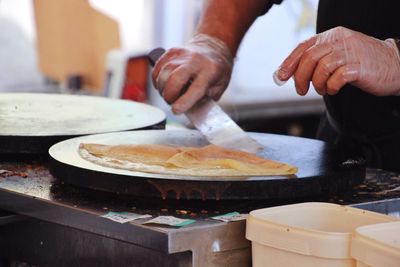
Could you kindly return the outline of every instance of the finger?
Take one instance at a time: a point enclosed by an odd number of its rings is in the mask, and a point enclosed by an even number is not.
[[[300,60],[304,52],[308,49],[314,45],[317,39],[317,35],[299,44],[289,55],[283,62],[278,69],[276,73],[276,77],[281,81],[286,81],[293,75],[296,70]]]
[[[156,79],[156,84],[155,88],[159,91],[160,95],[162,95],[164,88],[165,83],[166,83],[169,78],[170,75],[172,71],[166,68],[162,68],[159,73],[159,74]]]
[[[176,59],[172,59],[164,64],[164,65],[161,69],[157,78],[156,79],[156,88],[159,92],[162,96],[163,94],[164,88],[171,75],[175,70],[176,69],[183,65],[184,63],[183,59],[179,59],[175,58]]]
[[[196,103],[206,95],[206,91],[209,84],[207,79],[199,75],[193,81],[188,90],[173,103],[172,108],[173,113],[178,114],[184,113],[188,110]]]
[[[332,52],[332,45],[328,43],[324,43],[322,44],[313,46],[304,52],[301,58],[296,71],[294,74],[295,84],[296,89],[298,94],[305,95],[308,91],[310,82],[312,79],[313,74],[316,67],[319,62],[323,57]],[[320,94],[325,94],[325,91],[317,92]]]
[[[162,95],[166,102],[170,104],[176,101],[180,96],[183,92],[184,88],[188,83],[191,78],[195,80],[196,70],[185,65],[181,65],[171,72],[168,79],[165,83],[165,85],[163,88]],[[188,90],[191,88],[189,86]]]
[[[352,83],[358,81],[360,70],[360,65],[356,63],[352,64],[348,64],[340,67],[331,75],[327,82],[327,92],[329,95],[333,95],[337,93],[344,86],[348,83]]]
[[[160,57],[155,64],[155,65],[152,72],[152,78],[153,86],[158,89],[157,86],[157,80],[160,72],[166,63],[176,56],[181,54],[183,52],[182,49],[178,48],[173,48],[169,50],[162,55]]]
[[[220,99],[224,91],[222,87],[223,86],[215,86],[213,87],[208,89],[207,94],[210,97],[214,100],[217,101]]]
[[[314,71],[312,78],[312,82],[317,92],[327,92],[327,82],[330,76],[341,66],[345,65],[346,61],[344,50],[334,50],[334,51],[323,57],[318,63]]]
[[[171,57],[167,54],[168,52],[164,54],[158,59],[153,68],[152,75],[152,79],[153,85],[157,90],[158,88],[157,81],[160,74],[161,69],[163,68],[165,63]]]

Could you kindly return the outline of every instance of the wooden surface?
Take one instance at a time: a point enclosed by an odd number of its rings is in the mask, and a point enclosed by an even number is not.
[[[103,88],[103,82],[105,79],[105,67],[106,53],[111,49],[120,47],[119,31],[117,22],[92,8],[87,0],[33,0],[36,26],[38,56],[40,68],[42,72],[50,77],[59,81],[63,81],[72,74],[83,75],[84,87],[99,91]]]

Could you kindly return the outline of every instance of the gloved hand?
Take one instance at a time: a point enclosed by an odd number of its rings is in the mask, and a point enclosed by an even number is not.
[[[194,104],[205,96],[209,96],[215,100],[219,99],[228,85],[232,71],[233,61],[233,57],[229,49],[224,42],[216,38],[203,34],[196,34],[183,48],[173,48],[169,50],[159,58],[154,67],[152,75],[153,83],[167,103],[172,104],[172,110],[176,115],[185,112],[193,106]],[[187,90],[182,93],[182,89],[190,82],[191,83]]]
[[[397,95],[400,91],[400,58],[398,49],[393,39],[389,39],[382,41],[358,32],[342,27],[341,26],[316,35],[298,45],[286,59],[274,74],[274,79],[278,85],[280,85],[294,75],[296,89],[298,94],[306,95],[311,80],[317,92],[322,95],[326,94],[333,95],[337,93],[345,84],[349,83],[373,95],[380,96]]]

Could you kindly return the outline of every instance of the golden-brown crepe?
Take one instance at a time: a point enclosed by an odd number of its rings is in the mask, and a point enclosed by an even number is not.
[[[84,149],[94,156],[99,158],[103,158],[107,157],[116,159],[117,160],[133,162],[138,162],[150,165],[164,165],[166,161],[181,151],[178,147],[167,146],[163,145],[152,144],[140,145],[114,145],[88,144],[80,144],[80,149]]]
[[[287,175],[297,173],[297,168],[286,164],[269,160],[241,151],[225,149],[214,145],[210,145],[203,147],[178,147],[163,145],[148,144],[142,145],[112,145],[90,144],[80,144],[79,153],[84,159],[103,166],[134,171],[138,171],[154,173],[197,176],[250,176],[273,175]]]

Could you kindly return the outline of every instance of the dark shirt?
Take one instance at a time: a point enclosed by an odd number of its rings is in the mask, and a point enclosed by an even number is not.
[[[400,170],[400,96],[379,97],[366,93],[352,85],[347,85],[334,96],[325,95],[324,99],[328,111],[338,126],[340,131],[335,140],[327,140],[339,142],[345,139],[347,144],[358,146],[367,158],[370,165],[387,169]],[[323,32],[337,26],[342,26],[382,40],[400,36],[400,25],[398,21],[398,12],[400,8],[400,1],[378,0],[320,0],[318,9],[317,32]]]
[[[364,92],[358,88],[347,84],[334,96],[325,95],[324,99],[330,119],[329,127],[321,127],[320,138],[326,141],[342,145],[356,151],[367,159],[369,166],[400,171],[400,96],[378,97]],[[317,23],[317,32],[320,33],[338,26],[342,26],[382,40],[395,37],[400,37],[400,24],[397,19],[400,8],[400,1],[390,0],[319,0]],[[271,1],[269,5],[278,4],[283,0]],[[331,127],[332,123],[337,127]]]

